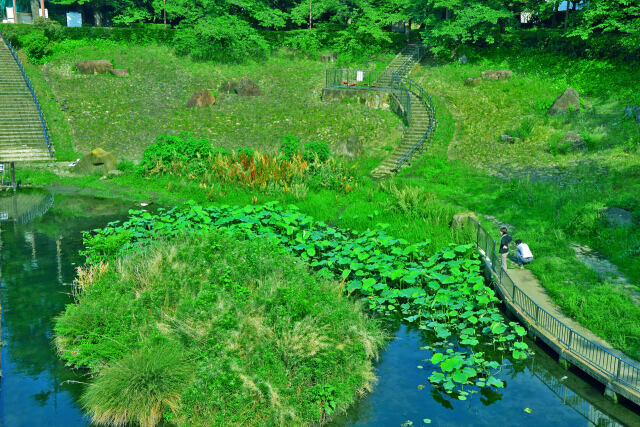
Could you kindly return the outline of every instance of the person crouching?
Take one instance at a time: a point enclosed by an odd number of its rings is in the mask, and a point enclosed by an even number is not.
[[[516,243],[516,259],[518,264],[522,269],[524,264],[528,264],[532,262],[533,256],[531,251],[528,245],[520,240],[516,240],[515,245]]]

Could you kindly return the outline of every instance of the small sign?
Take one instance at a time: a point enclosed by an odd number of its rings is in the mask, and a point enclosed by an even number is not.
[[[357,71],[357,80],[358,82],[362,82],[364,78],[364,72],[362,71]]]
[[[81,27],[82,25],[82,17],[81,13],[75,12],[68,12],[66,16],[67,18],[67,26],[70,27]]]
[[[4,163],[0,163],[0,173],[4,173],[5,169]]]
[[[1,212],[0,213],[0,221],[7,221],[9,217],[8,214],[8,212],[3,212],[5,211]]]

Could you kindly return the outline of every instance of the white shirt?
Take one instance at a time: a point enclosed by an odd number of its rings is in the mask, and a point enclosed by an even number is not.
[[[516,251],[523,259],[526,258],[533,258],[532,251],[531,253],[530,249],[526,243],[520,243],[520,244],[516,246]]]

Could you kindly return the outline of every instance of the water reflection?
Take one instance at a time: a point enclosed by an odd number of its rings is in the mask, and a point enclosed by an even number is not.
[[[0,386],[0,426],[75,426],[86,425],[87,421],[76,403],[81,393],[84,379],[79,373],[67,369],[57,357],[52,344],[52,319],[60,313],[71,300],[69,284],[75,276],[75,263],[82,262],[77,254],[82,242],[81,231],[95,228],[126,214],[127,208],[122,203],[85,197],[55,197],[45,192],[24,190],[11,197],[0,197],[0,212],[5,212],[5,220],[0,223],[0,298],[2,309],[2,340],[4,344],[1,356],[2,380]]]
[[[506,383],[505,390],[483,389],[470,395],[468,400],[461,401],[432,387],[427,379],[431,373],[430,351],[420,349],[426,344],[418,331],[401,326],[397,330],[396,337],[383,354],[377,368],[379,381],[372,393],[366,396],[345,414],[338,417],[333,421],[332,426],[377,426],[424,425],[425,419],[435,426],[513,426],[593,426],[640,425],[640,416],[622,405],[615,405],[604,398],[599,390],[572,373],[564,369],[551,357],[533,344],[529,343],[536,353],[534,358],[514,364],[506,363],[499,375]]]

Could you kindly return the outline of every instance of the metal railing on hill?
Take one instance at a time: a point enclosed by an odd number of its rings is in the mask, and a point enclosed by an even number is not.
[[[54,154],[49,135],[47,125],[38,100],[34,90],[18,57],[10,41],[0,32],[0,36],[5,42],[11,54],[16,62],[35,103],[37,110],[42,126],[46,145],[50,155],[53,159]]]
[[[542,328],[565,346],[566,350],[586,359],[589,363],[606,373],[612,382],[616,381],[640,392],[640,368],[620,358],[598,344],[588,339],[565,324],[536,303],[519,287],[502,267],[499,257],[495,249],[496,243],[485,228],[473,218],[468,217],[469,224],[476,229],[476,244],[496,278],[496,285],[500,287],[500,291],[508,295],[511,299],[530,319],[536,325]]]
[[[331,68],[326,70],[325,83],[325,89],[345,89],[378,90],[391,92],[395,96],[403,110],[409,124],[411,123],[412,105],[411,96],[412,92],[418,100],[422,103],[429,116],[429,124],[424,134],[398,159],[394,172],[399,171],[403,165],[409,162],[414,154],[422,150],[425,144],[433,139],[437,125],[436,114],[436,108],[431,98],[422,87],[410,78],[403,76],[409,69],[422,58],[426,50],[425,46],[421,43],[408,44],[398,56],[405,60],[392,70],[387,69],[382,71]]]

